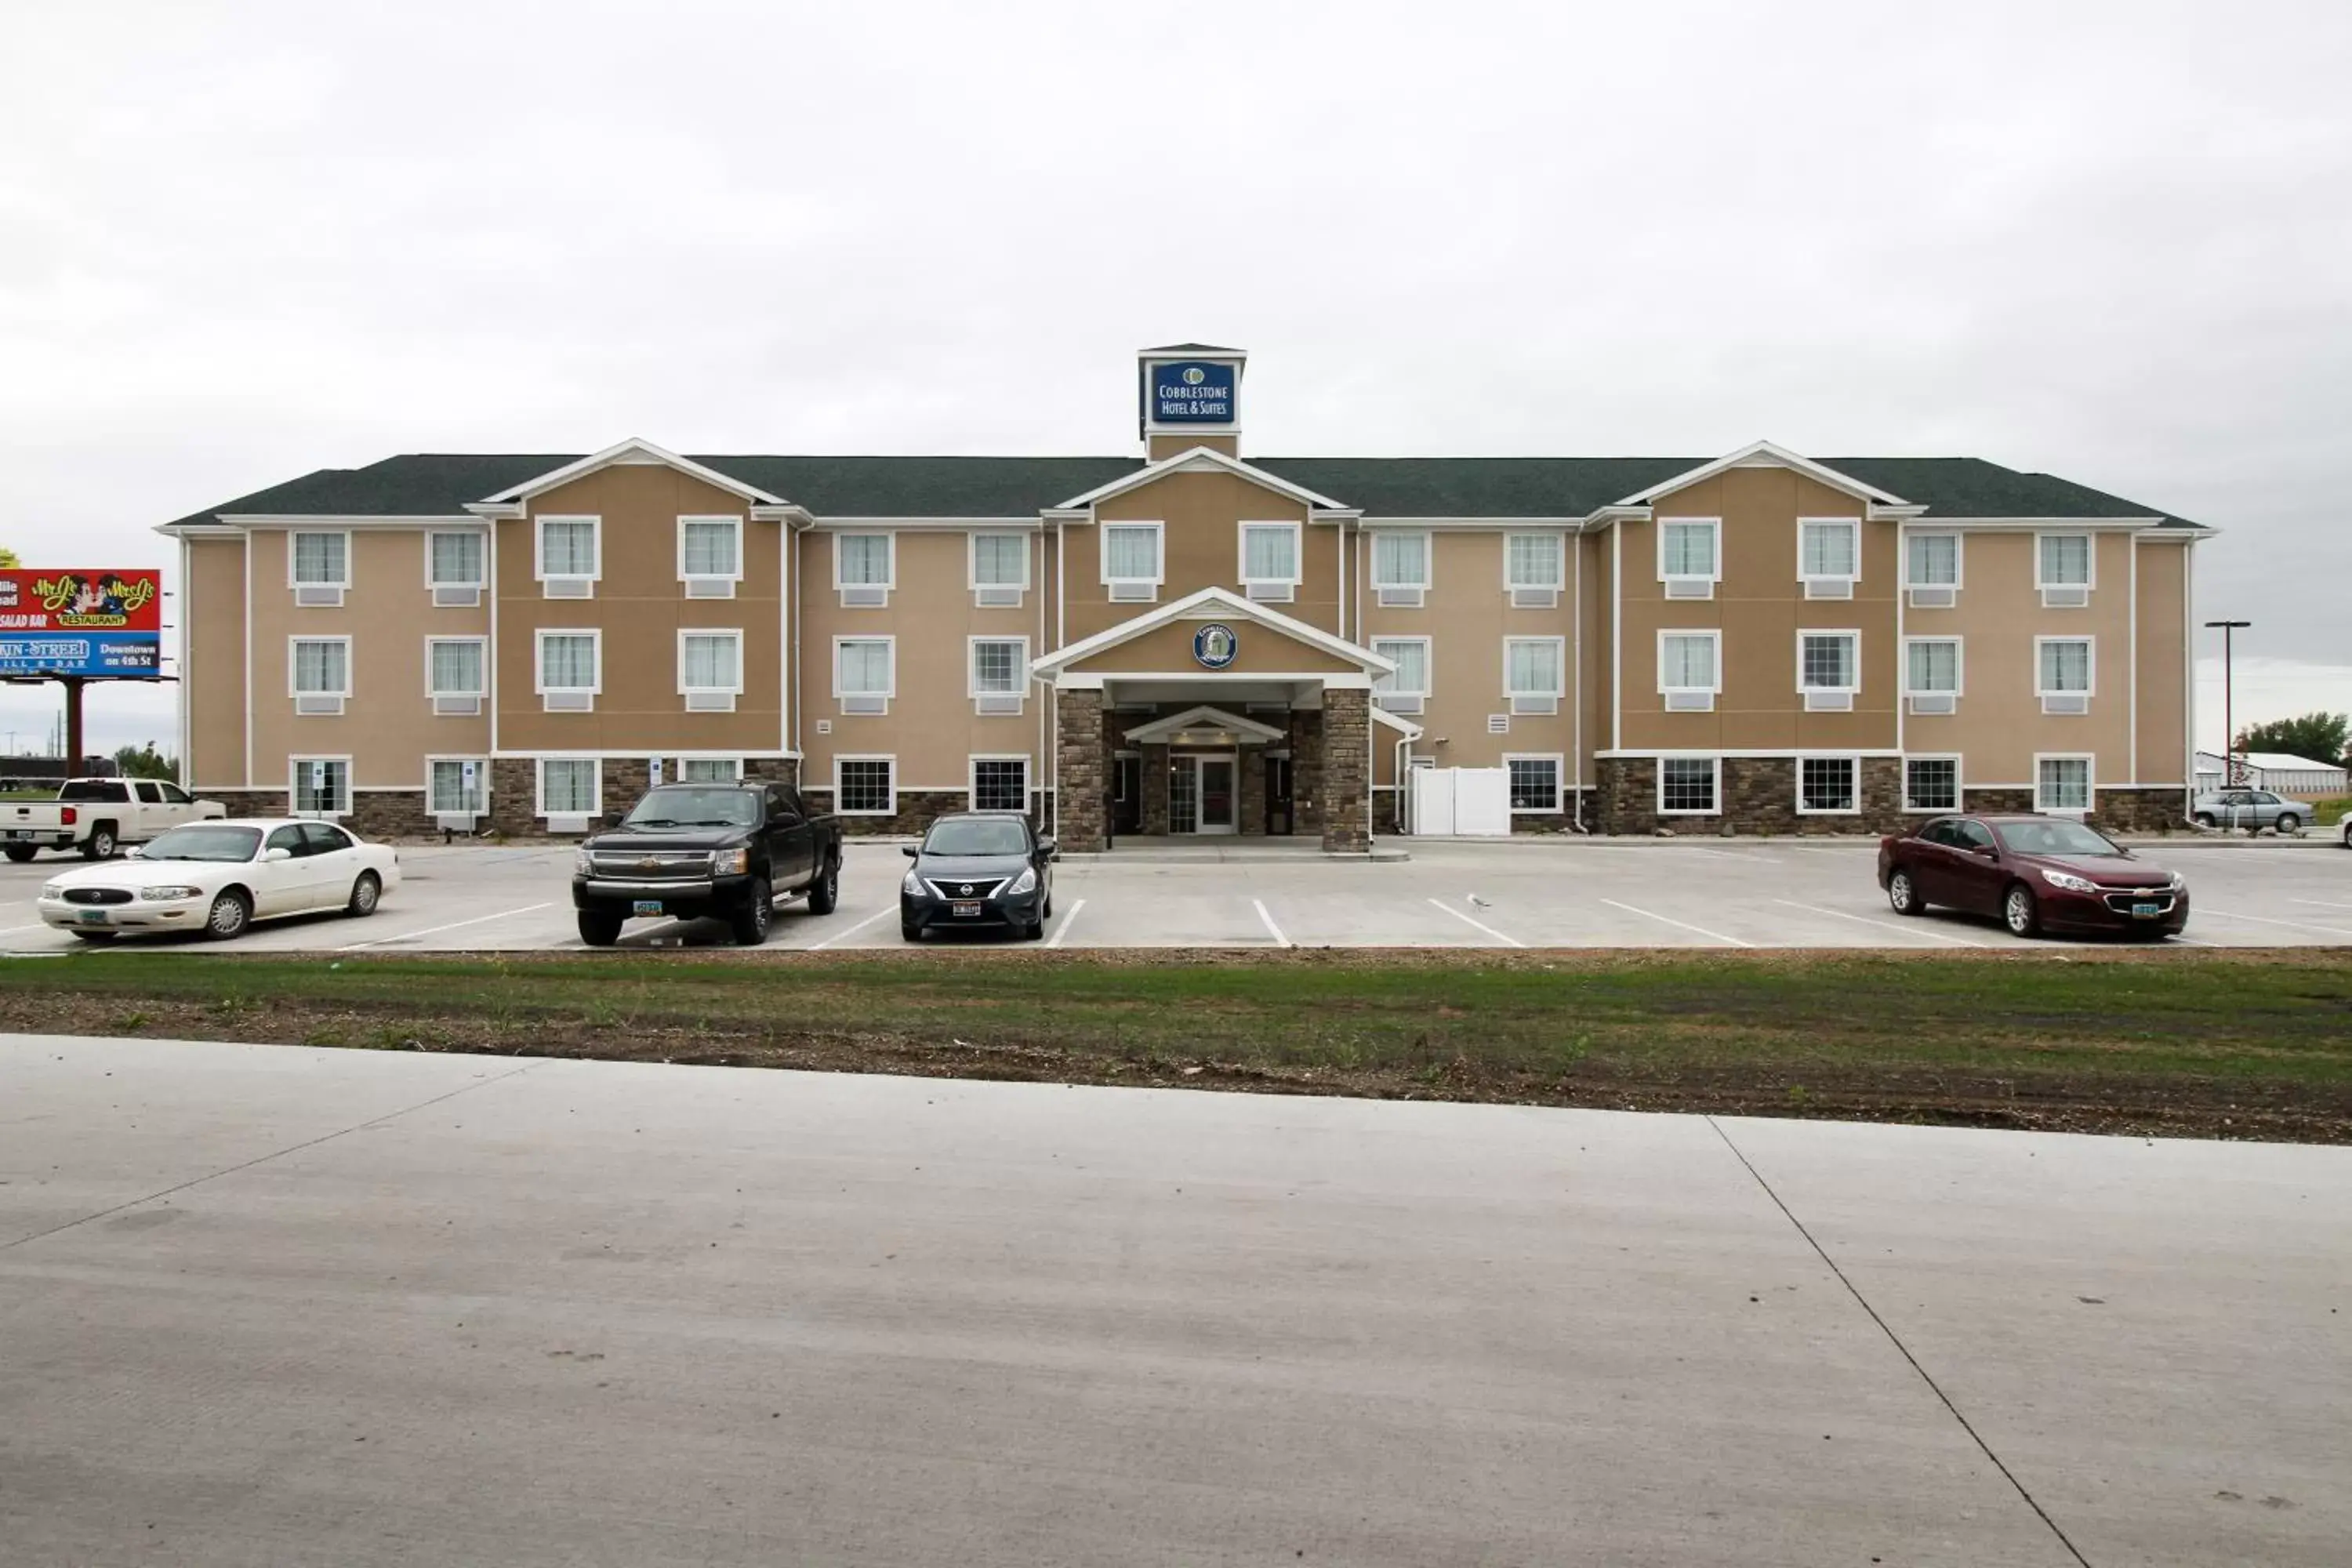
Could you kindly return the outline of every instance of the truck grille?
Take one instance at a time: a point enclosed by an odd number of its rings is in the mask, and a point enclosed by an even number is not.
[[[710,854],[701,850],[652,850],[633,852],[592,852],[591,862],[595,876],[638,881],[663,880],[705,880],[709,877]]]
[[[2135,905],[2152,902],[2158,905],[2162,913],[2170,913],[2174,904],[2174,896],[2168,889],[2156,888],[2126,891],[2108,890],[2105,894],[2105,901],[2110,909],[2118,913],[2128,915],[2134,913]]]

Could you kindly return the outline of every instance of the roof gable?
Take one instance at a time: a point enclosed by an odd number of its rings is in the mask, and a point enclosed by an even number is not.
[[[1146,466],[1060,503],[1054,510],[1078,510],[1147,485],[1169,475],[1182,472],[1219,471],[1230,473],[1308,507],[1335,511],[1353,510],[1346,504],[1289,480],[1272,471],[1205,447],[1196,447]]]
[[[1782,467],[1804,474],[1832,488],[1864,500],[1891,506],[1909,506],[1906,499],[1763,439],[1718,458],[1656,482],[1614,502],[1621,506],[1644,505],[1662,496],[1738,467]]]
[[[510,506],[614,464],[653,463],[670,467],[751,502],[779,506],[792,504],[782,498],[638,437],[631,437],[603,450],[532,477],[473,503],[488,508]]]
[[[1181,620],[1235,619],[1257,625],[1373,676],[1395,673],[1393,662],[1360,646],[1221,587],[1212,586],[1160,606],[1033,661],[1033,671],[1049,676],[1072,668],[1088,659]]]
[[[1211,705],[1201,705],[1123,731],[1124,740],[1139,744],[1160,743],[1197,725],[1229,732],[1244,743],[1269,743],[1288,741],[1288,729],[1265,724]]]

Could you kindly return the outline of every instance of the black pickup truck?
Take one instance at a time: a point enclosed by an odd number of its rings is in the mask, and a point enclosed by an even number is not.
[[[583,841],[576,853],[572,891],[581,939],[591,946],[611,946],[630,917],[722,918],[740,945],[759,945],[766,940],[778,899],[803,892],[811,915],[829,915],[836,906],[842,847],[838,825],[833,816],[810,814],[796,789],[749,780],[740,784],[681,784],[655,787],[608,828]]]

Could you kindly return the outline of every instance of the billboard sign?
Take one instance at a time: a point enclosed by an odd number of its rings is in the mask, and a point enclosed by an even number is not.
[[[155,679],[160,672],[162,617],[160,574],[152,570],[40,570],[0,569],[0,677],[28,678]]]
[[[1160,426],[1234,426],[1236,422],[1238,366],[1203,360],[1147,363],[1147,406],[1151,423]]]

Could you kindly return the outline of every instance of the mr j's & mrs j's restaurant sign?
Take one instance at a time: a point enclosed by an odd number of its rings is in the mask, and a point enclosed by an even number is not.
[[[1148,366],[1148,405],[1152,421],[1160,425],[1233,425],[1237,420],[1236,382],[1239,369],[1233,364],[1196,361],[1158,363]]]

